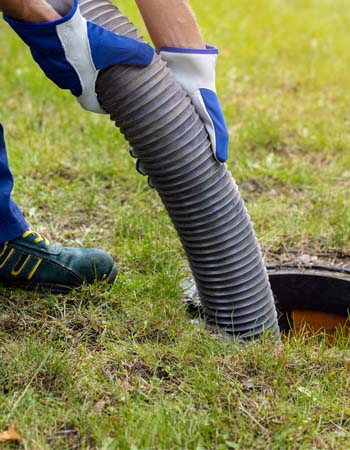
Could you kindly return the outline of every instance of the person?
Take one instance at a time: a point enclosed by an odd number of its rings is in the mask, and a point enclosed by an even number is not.
[[[29,47],[33,57],[49,79],[62,89],[69,89],[84,109],[97,113],[104,113],[97,99],[95,85],[99,70],[115,64],[124,64],[144,67],[151,64],[155,50],[148,44],[115,34],[83,18],[79,9],[78,0],[0,0],[0,9],[3,13],[3,18]],[[64,292],[82,285],[104,280],[113,284],[117,274],[116,264],[108,253],[97,249],[63,247],[52,243],[30,228],[19,207],[11,197],[13,181],[7,157],[3,129],[0,124],[0,284],[25,289],[48,289],[54,292]],[[203,121],[212,144],[213,155],[220,164],[227,160],[228,144],[228,132],[215,88],[215,68],[218,49],[205,44],[194,15],[187,0],[135,0],[156,49],[167,62],[170,69],[187,92]]]

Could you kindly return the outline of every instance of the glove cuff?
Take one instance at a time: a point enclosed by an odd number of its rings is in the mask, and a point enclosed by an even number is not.
[[[4,14],[3,15],[4,20],[10,25],[19,36],[23,39],[22,35],[26,35],[33,31],[38,31],[36,30],[45,31],[50,30],[55,27],[72,19],[75,14],[79,8],[78,0],[73,0],[73,4],[72,8],[66,15],[59,19],[53,21],[47,22],[27,22],[19,21],[15,19]]]
[[[215,71],[216,67],[216,62],[218,54],[218,49],[207,44],[206,49],[189,49],[170,47],[163,47],[160,52],[161,57],[168,63],[168,67],[173,73],[176,78],[190,96],[196,91],[201,88],[208,89],[216,93]]]
[[[182,54],[191,54],[204,55],[208,55],[212,54],[217,55],[219,52],[217,48],[209,45],[206,45],[206,49],[187,48],[173,47],[165,46],[160,49],[160,53],[164,52]]]

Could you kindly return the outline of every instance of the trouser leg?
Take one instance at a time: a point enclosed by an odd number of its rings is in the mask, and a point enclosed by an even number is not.
[[[29,228],[28,224],[25,220],[21,211],[14,201],[11,198],[11,194],[13,186],[13,178],[9,167],[4,136],[4,130],[0,123],[0,243],[16,238]]]

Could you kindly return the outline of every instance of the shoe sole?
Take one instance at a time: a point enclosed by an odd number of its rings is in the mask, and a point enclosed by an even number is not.
[[[72,286],[62,285],[47,283],[34,283],[17,282],[1,281],[0,279],[0,285],[9,288],[16,288],[28,291],[34,291],[49,292],[53,294],[64,294],[69,292],[73,290],[77,290],[83,286],[87,286],[89,284],[84,283],[80,285]],[[107,276],[102,280],[96,280],[96,283],[101,282],[105,282],[109,284],[114,284],[117,277],[118,272],[117,265],[114,263],[113,267]]]

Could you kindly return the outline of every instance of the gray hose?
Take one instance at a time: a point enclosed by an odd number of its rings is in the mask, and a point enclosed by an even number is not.
[[[209,323],[220,326],[231,335],[256,339],[265,330],[270,330],[278,338],[279,332],[274,301],[260,249],[252,228],[251,222],[237,187],[226,166],[218,164],[213,158],[209,140],[202,123],[182,88],[175,80],[160,57],[156,55],[151,65],[146,68],[115,66],[100,72],[97,83],[98,100],[133,148],[133,152],[141,161],[143,168],[150,177],[151,183],[157,190],[175,226],[188,258]],[[141,39],[134,27],[109,0],[80,0],[81,11],[86,18],[117,33]]]

